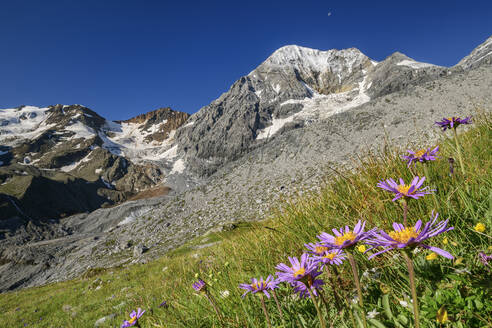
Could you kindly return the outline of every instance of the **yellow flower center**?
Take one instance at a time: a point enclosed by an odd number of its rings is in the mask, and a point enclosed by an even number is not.
[[[134,316],[134,318],[133,316],[129,322],[130,324],[134,323],[137,319],[137,316]]]
[[[303,268],[301,267],[300,269],[294,272],[294,277],[301,276],[305,273],[305,268]],[[293,268],[292,268],[293,270],[295,269]]]
[[[393,231],[389,233],[389,236],[393,239],[399,243],[407,243],[411,238],[415,238],[419,235],[420,231],[415,231],[414,227],[410,227],[404,229],[400,231]]]
[[[319,255],[323,254],[323,253],[329,249],[328,247],[320,246],[316,246],[315,249],[315,253]]]
[[[260,288],[264,285],[263,284],[262,282],[259,282],[251,284],[251,286],[253,289],[254,290],[262,289]]]
[[[323,258],[327,258],[328,259],[333,260],[337,254],[336,252],[331,252],[323,256]]]
[[[419,157],[419,158],[423,156],[427,151],[426,149],[420,149],[422,150],[417,150],[419,151],[415,152],[415,157]]]
[[[365,245],[361,245],[357,247],[357,248],[359,252],[364,253],[366,251],[366,247]]]
[[[353,241],[357,236],[354,232],[350,231],[346,233],[345,233],[341,236],[339,236],[335,237],[335,244],[339,246],[340,245],[341,245],[346,241],[348,240]]]
[[[395,188],[399,191],[398,192],[404,195],[408,195],[408,192],[411,186],[411,185],[402,184],[402,185],[397,186],[397,188]]]

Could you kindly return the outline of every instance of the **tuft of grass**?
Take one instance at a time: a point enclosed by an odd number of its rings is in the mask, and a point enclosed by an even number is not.
[[[390,228],[393,221],[402,221],[402,210],[398,204],[391,201],[392,195],[376,187],[378,180],[403,177],[408,182],[415,174],[424,175],[422,166],[417,166],[412,173],[401,159],[401,152],[387,146],[386,151],[358,158],[354,170],[329,170],[323,190],[281,202],[268,220],[241,226],[237,229],[199,238],[151,263],[89,273],[80,279],[2,294],[0,300],[3,326],[10,327],[27,325],[38,327],[92,327],[98,318],[115,314],[103,324],[109,327],[121,324],[131,310],[139,307],[148,310],[139,321],[142,327],[266,327],[258,298],[250,295],[243,299],[237,285],[251,278],[275,273],[276,264],[286,261],[288,256],[300,256],[304,251],[304,243],[314,241],[320,232],[344,225],[352,225],[361,218],[368,221],[367,227]],[[431,195],[409,203],[408,221],[412,223],[418,219],[427,220],[433,210],[439,212],[441,218],[449,218],[454,230],[429,242],[433,245],[446,249],[455,256],[454,262],[440,257],[431,261],[424,259],[430,252],[422,251],[416,255],[415,266],[423,327],[440,327],[436,320],[438,309],[445,308],[450,319],[446,327],[490,327],[492,323],[491,273],[478,261],[478,251],[491,252],[492,204],[492,155],[490,148],[492,133],[492,117],[488,114],[474,118],[474,126],[460,135],[467,175],[463,177],[456,166],[454,175],[450,177],[448,157],[456,158],[453,140],[445,137],[440,142],[440,158],[430,164],[426,184],[436,189],[437,207]],[[358,253],[357,257],[367,312],[374,310],[377,315],[369,321],[370,327],[413,327],[410,302],[408,276],[403,259],[390,253],[368,261],[366,255]],[[291,287],[283,286],[277,291],[287,323],[282,322],[273,299],[266,302],[274,327],[318,327],[316,310],[310,300],[293,297]],[[206,299],[194,293],[191,285],[199,277],[206,281],[225,318],[223,322],[219,322]],[[348,262],[339,268],[341,280],[337,287],[352,298],[356,295]],[[327,322],[336,327],[351,327],[348,308],[339,313],[333,308],[327,315]],[[488,227],[484,233],[475,232],[473,228],[480,221]],[[332,292],[327,284],[325,295],[332,304]],[[168,300],[169,308],[160,308],[159,303]],[[212,242],[213,246],[200,248],[196,245]],[[355,320],[360,323],[360,314],[355,310]],[[223,291],[229,291],[229,296],[224,297]]]

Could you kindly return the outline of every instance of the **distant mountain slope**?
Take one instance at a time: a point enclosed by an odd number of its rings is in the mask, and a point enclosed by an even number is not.
[[[100,207],[119,203],[145,190],[163,183],[166,175],[172,169],[174,155],[171,146],[176,129],[186,121],[188,114],[174,111],[169,108],[162,108],[122,122],[110,122],[86,107],[79,105],[57,105],[44,108],[25,106],[0,111],[0,193],[6,194],[0,204],[5,210],[0,215],[0,220],[23,214],[35,219],[54,218],[94,210]],[[50,184],[59,186],[60,193],[48,192]],[[34,203],[28,194],[37,195],[38,199]]]

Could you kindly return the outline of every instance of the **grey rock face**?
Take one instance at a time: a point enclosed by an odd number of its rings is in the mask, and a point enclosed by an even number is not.
[[[482,65],[492,65],[492,35],[486,41],[476,48],[467,56],[462,59],[455,67],[465,69],[472,69],[478,67]]]

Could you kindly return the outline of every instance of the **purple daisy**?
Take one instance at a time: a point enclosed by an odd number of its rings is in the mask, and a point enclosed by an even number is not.
[[[319,255],[315,255],[313,258],[324,265],[328,264],[329,265],[338,265],[342,264],[346,257],[345,253],[340,249],[332,249],[334,250],[325,251],[323,254]]]
[[[324,254],[327,250],[328,252],[330,248],[326,246],[321,243],[308,243],[303,245],[309,250],[308,253],[311,254],[320,256]]]
[[[471,117],[467,117],[463,119],[459,117],[447,117],[449,118],[443,118],[443,120],[434,123],[439,126],[444,132],[446,129],[450,129],[452,128],[456,129],[459,125],[466,124],[471,124]]]
[[[356,244],[360,241],[364,240],[370,237],[374,231],[374,229],[366,232],[364,232],[366,221],[362,222],[360,219],[352,231],[347,225],[345,228],[336,229],[332,229],[335,236],[329,234],[323,231],[318,237],[323,244],[331,248],[342,249],[354,246]]]
[[[455,258],[448,252],[436,247],[426,245],[422,242],[430,238],[454,229],[454,227],[447,227],[448,220],[437,221],[439,214],[431,213],[431,220],[422,227],[422,221],[419,219],[413,227],[406,227],[401,224],[394,222],[393,227],[394,231],[387,233],[382,230],[374,234],[372,238],[366,241],[366,243],[372,246],[368,251],[381,246],[384,249],[368,257],[370,259],[378,255],[394,249],[400,249],[408,247],[414,248],[418,246],[428,249],[436,253],[449,259]]]
[[[192,287],[198,292],[206,292],[206,288],[207,286],[205,282],[201,279],[200,278],[197,282],[193,283]]]
[[[323,272],[318,270],[318,261],[317,261],[310,257],[308,253],[303,253],[299,261],[297,257],[290,257],[288,258],[291,264],[291,266],[281,263],[275,268],[282,271],[276,272],[279,282],[289,282],[294,288],[294,292],[299,293],[301,297],[307,297],[310,291],[315,295],[317,295],[316,289],[324,284],[323,280],[315,278]]]
[[[138,324],[138,320],[145,312],[145,310],[142,311],[142,309],[138,307],[137,312],[133,311],[130,313],[130,317],[131,319],[129,321],[125,320],[121,326],[121,328],[124,328],[134,326]]]
[[[436,157],[438,150],[439,152],[439,146],[436,146],[435,148],[431,150],[431,148],[423,149],[419,150],[415,152],[408,150],[406,151],[411,154],[409,155],[405,155],[401,157],[406,160],[409,168],[413,162],[415,166],[417,162],[426,163],[424,162],[432,161],[436,160],[437,156]]]
[[[246,284],[244,283],[239,285],[239,288],[244,289],[247,291],[241,297],[245,297],[248,292],[255,294],[258,292],[263,292],[270,299],[270,295],[267,290],[272,290],[276,288],[277,288],[277,282],[272,275],[269,275],[265,281],[262,276],[259,280],[255,278],[251,278],[251,284]]]
[[[431,194],[432,190],[428,189],[429,187],[420,188],[422,185],[426,178],[424,177],[420,178],[416,175],[408,186],[401,177],[398,184],[391,178],[385,181],[383,180],[378,183],[377,186],[388,191],[392,192],[396,194],[395,198],[391,199],[394,201],[403,197],[417,199],[427,194]]]

